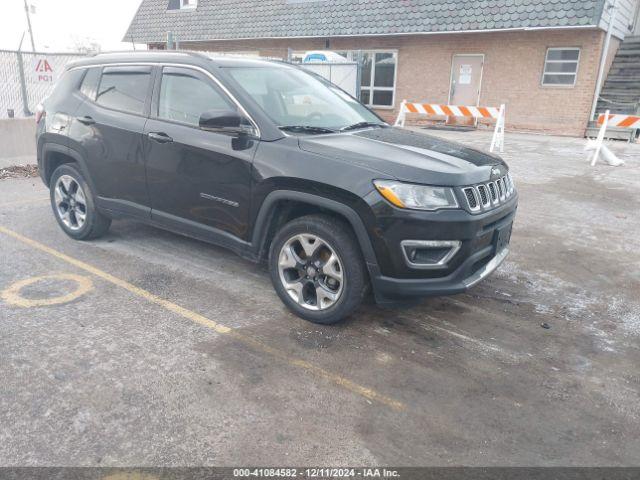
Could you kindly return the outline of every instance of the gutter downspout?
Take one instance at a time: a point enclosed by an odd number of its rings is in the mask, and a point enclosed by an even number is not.
[[[608,55],[610,43],[618,13],[617,0],[612,0],[612,3],[606,7],[612,9],[609,20],[609,24],[601,56],[594,98],[592,104],[590,119],[591,121],[595,120],[596,110],[602,87],[604,76],[604,72]]]

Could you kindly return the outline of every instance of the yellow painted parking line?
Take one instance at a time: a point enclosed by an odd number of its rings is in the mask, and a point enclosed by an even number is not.
[[[45,204],[51,200],[48,198],[39,198],[37,199],[33,199],[18,201],[8,202],[4,203],[0,203],[0,208],[18,206],[34,204],[38,204],[47,205]]]
[[[0,226],[0,232],[21,242],[31,247],[72,265],[123,289],[180,316],[214,331],[220,334],[226,334],[258,350],[280,359],[293,366],[301,368],[344,388],[365,398],[399,411],[405,410],[406,406],[402,402],[386,396],[370,388],[365,387],[338,374],[333,373],[304,360],[291,356],[252,337],[245,335],[226,326],[211,320],[197,313],[180,306],[95,267],[4,227]]]

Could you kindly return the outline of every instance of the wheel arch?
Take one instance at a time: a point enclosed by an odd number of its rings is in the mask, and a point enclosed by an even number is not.
[[[281,226],[279,215],[282,211],[278,205],[285,204],[290,209],[299,206],[305,206],[309,208],[304,214],[315,213],[329,213],[340,217],[350,225],[355,235],[370,274],[376,275],[379,270],[377,259],[374,250],[363,221],[358,213],[351,207],[337,201],[324,197],[304,192],[285,190],[278,190],[270,193],[263,202],[256,219],[252,237],[252,244],[255,249],[255,253],[259,261],[267,258],[270,241],[279,225]]]
[[[54,171],[61,165],[66,164],[76,164],[85,180],[95,193],[94,186],[88,171],[86,163],[84,159],[80,153],[70,147],[54,143],[45,143],[42,149],[42,170],[41,177],[48,187]]]

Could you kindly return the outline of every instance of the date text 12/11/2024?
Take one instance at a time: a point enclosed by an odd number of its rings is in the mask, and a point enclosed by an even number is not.
[[[383,468],[363,468],[359,469],[353,468],[308,468],[304,469],[290,468],[258,468],[254,469],[234,469],[233,474],[235,478],[332,478],[400,478],[399,471]]]

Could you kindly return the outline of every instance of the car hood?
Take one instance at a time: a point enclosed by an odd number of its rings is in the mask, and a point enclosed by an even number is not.
[[[377,128],[356,132],[316,136],[300,137],[299,144],[301,149],[313,153],[340,159],[344,161],[361,165],[369,169],[373,169],[402,181],[436,185],[468,185],[490,180],[492,168],[499,165],[504,173],[507,169],[506,165],[500,157],[432,136],[399,128]]]

